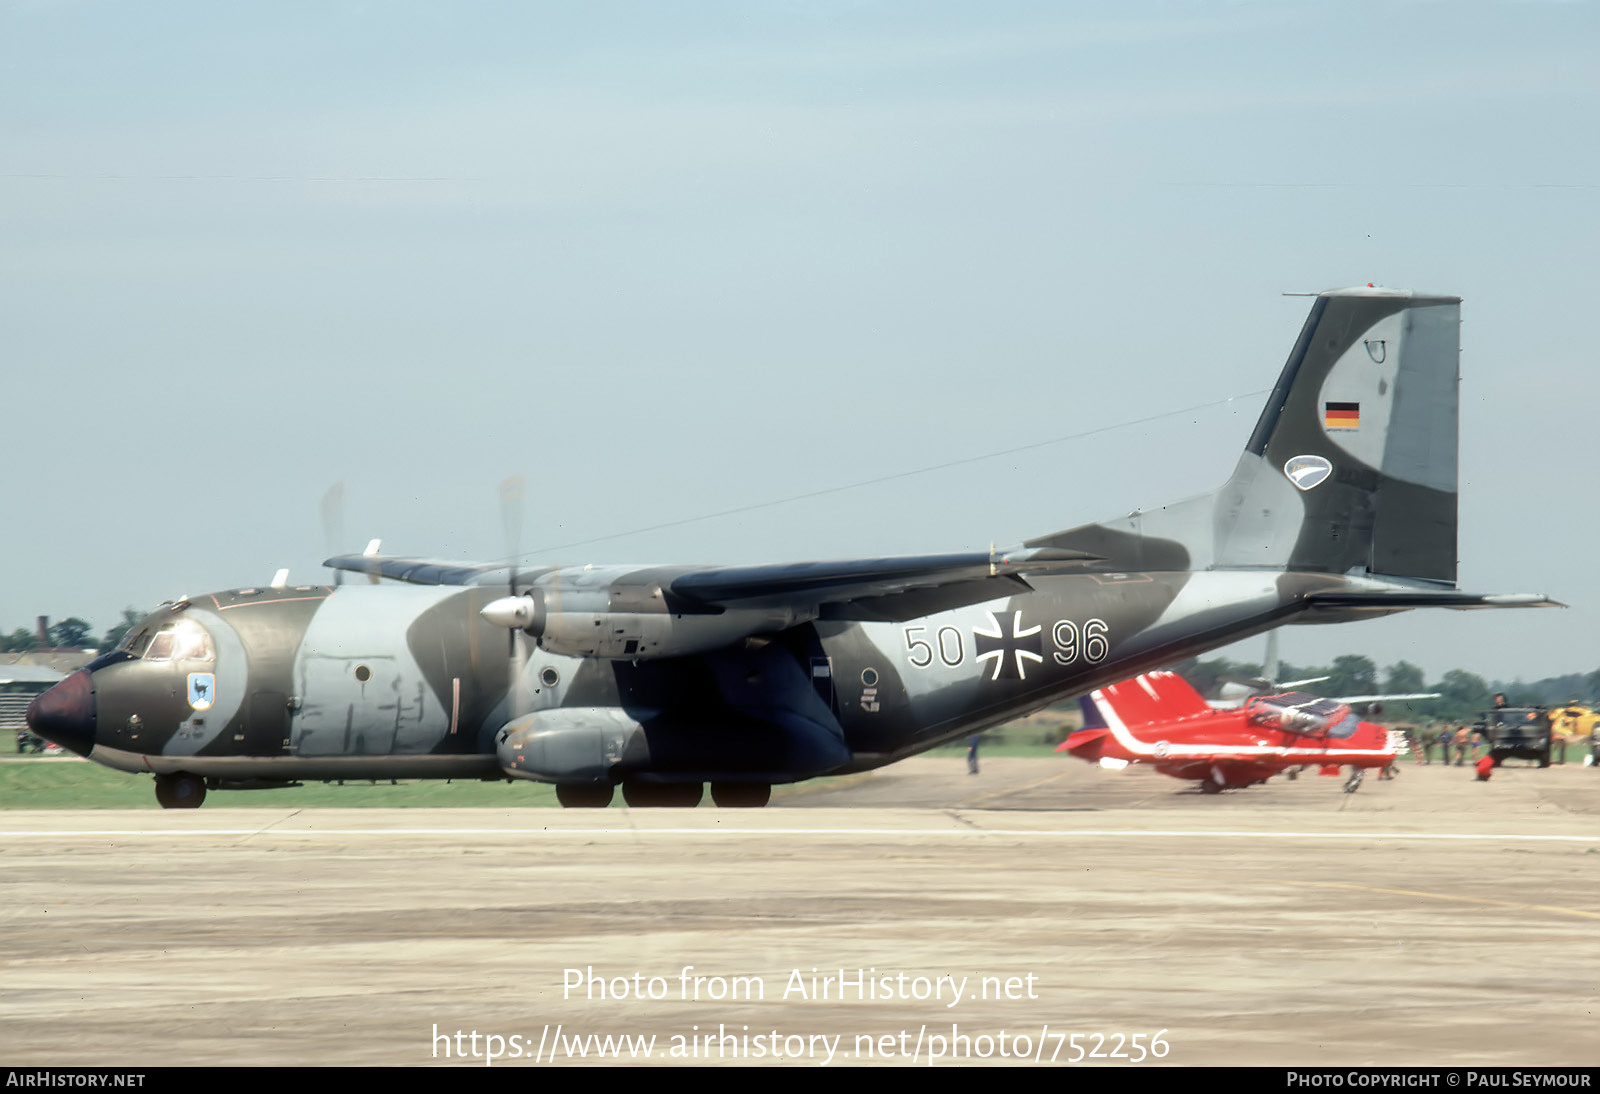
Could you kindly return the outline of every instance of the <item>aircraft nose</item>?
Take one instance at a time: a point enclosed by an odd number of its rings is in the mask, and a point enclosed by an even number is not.
[[[33,733],[86,757],[93,747],[96,724],[96,709],[94,689],[88,670],[80,669],[34,699],[27,710],[26,722]]]

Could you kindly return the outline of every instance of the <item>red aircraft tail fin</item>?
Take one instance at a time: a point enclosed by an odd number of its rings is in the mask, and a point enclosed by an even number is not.
[[[1145,674],[1101,689],[1092,696],[1096,705],[1109,706],[1123,725],[1131,729],[1155,723],[1166,723],[1180,718],[1209,713],[1210,708],[1198,693],[1178,674],[1168,671],[1159,671]]]

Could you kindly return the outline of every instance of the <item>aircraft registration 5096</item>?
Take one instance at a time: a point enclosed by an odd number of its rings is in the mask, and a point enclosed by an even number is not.
[[[1482,595],[1456,589],[1459,298],[1368,287],[1320,293],[1232,474],[1216,493],[1046,535],[1000,551],[769,565],[532,567],[460,564],[366,553],[327,560],[336,571],[366,574],[372,583],[235,589],[162,605],[113,650],[38,698],[28,713],[33,731],[115,769],[154,774],[157,799],[168,807],[198,807],[208,790],[349,778],[512,778],[552,783],[565,806],[606,806],[619,785],[630,805],[698,805],[706,785],[719,806],[763,806],[775,784],[875,768],[1060,700],[1289,622],[1336,622],[1422,607],[1489,608],[1551,604],[1543,595]]]

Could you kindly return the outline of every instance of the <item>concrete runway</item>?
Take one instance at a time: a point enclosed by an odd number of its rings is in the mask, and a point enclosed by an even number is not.
[[[643,1062],[825,1063],[926,1062],[934,1049],[1015,1064],[1025,1042],[1029,1060],[1119,1064],[1149,1049],[1158,1032],[1163,1064],[1533,1065],[1600,1064],[1600,770],[1507,768],[1478,785],[1468,769],[1406,766],[1399,778],[1344,795],[1338,779],[1311,776],[1211,798],[1142,768],[1113,774],[1062,758],[987,760],[975,777],[954,757],[912,760],[871,776],[790,791],[765,810],[268,810],[217,806],[250,797],[215,794],[199,812],[0,812],[0,884],[5,895],[0,982],[0,1056],[7,1065],[434,1064],[498,1047],[501,1066],[526,1066],[587,1034],[655,1036]],[[608,980],[603,998],[565,981],[590,974]]]

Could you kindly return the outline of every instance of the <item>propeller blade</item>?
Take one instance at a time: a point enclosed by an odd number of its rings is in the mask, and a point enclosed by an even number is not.
[[[525,492],[525,484],[522,475],[511,475],[502,481],[499,488],[505,548],[511,573],[511,595],[516,595],[523,525],[523,512]]]
[[[525,485],[521,475],[513,474],[502,481],[499,487],[501,514],[509,572],[507,597],[495,602],[484,610],[485,617],[497,622],[489,612],[512,601],[527,600],[528,623],[532,621],[532,599],[518,597],[518,585]],[[526,666],[527,654],[519,634],[520,627],[512,625],[508,632],[508,654],[512,673],[511,694],[514,708],[519,705],[514,699],[527,697],[518,693],[523,691],[522,678]],[[522,713],[514,709],[512,714]]]
[[[344,483],[340,481],[333,484],[325,493],[321,501],[321,512],[326,552],[324,557],[333,557],[339,553],[343,545],[344,503]],[[342,585],[344,571],[334,570],[333,585]]]

